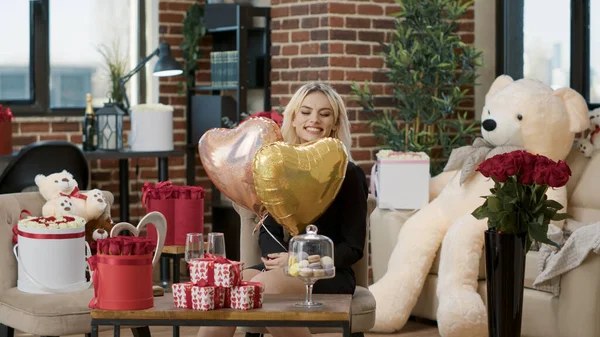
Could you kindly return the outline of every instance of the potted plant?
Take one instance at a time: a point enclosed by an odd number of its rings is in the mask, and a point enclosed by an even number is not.
[[[432,175],[439,173],[453,148],[471,143],[475,136],[476,127],[475,123],[466,123],[467,118],[466,113],[459,113],[463,105],[470,99],[470,90],[475,86],[478,75],[476,70],[480,63],[481,52],[463,42],[456,32],[458,27],[457,20],[464,15],[473,2],[460,0],[396,0],[401,6],[401,11],[396,14],[396,30],[390,42],[382,45],[386,65],[389,70],[388,77],[393,84],[393,94],[395,109],[381,112],[375,105],[372,94],[366,83],[362,88],[354,82],[351,87],[354,98],[369,115],[369,122],[374,134],[380,141],[383,147],[394,151],[425,152],[432,160],[430,171]]]
[[[118,39],[113,41],[112,49],[102,44],[99,48],[98,46],[98,51],[103,57],[110,82],[109,101],[118,105],[122,108],[124,100],[123,92],[121,88],[119,80],[126,74],[127,63],[127,59],[126,55],[122,55],[119,41]]]
[[[0,155],[12,154],[12,124],[11,122],[14,116],[13,115],[11,109],[0,104]]]
[[[183,26],[182,30],[183,38],[180,44],[180,48],[183,54],[183,68],[186,80],[185,81],[185,90],[184,87],[184,83],[179,83],[180,89],[184,92],[195,86],[195,72],[197,69],[197,62],[201,59],[200,46],[200,42],[206,33],[206,28],[204,24],[204,7],[194,2],[189,8],[183,21]]]
[[[568,182],[571,170],[563,160],[555,162],[544,156],[531,154],[525,151],[515,151],[497,155],[486,160],[478,166],[477,171],[494,181],[494,187],[490,189],[491,195],[485,196],[485,202],[471,213],[477,219],[488,219],[488,228],[485,232],[485,245],[488,321],[489,337],[502,337],[521,336],[521,327],[525,257],[533,241],[560,246],[546,237],[550,221],[562,220],[568,217],[566,213],[557,213],[564,207],[558,202],[547,198],[546,193],[549,188],[560,188]]]

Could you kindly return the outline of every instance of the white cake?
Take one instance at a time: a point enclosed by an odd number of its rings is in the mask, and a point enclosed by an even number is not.
[[[18,225],[19,228],[37,228],[58,229],[77,228],[85,226],[86,222],[84,218],[77,216],[59,216],[57,217],[51,216],[49,217],[28,217],[28,218],[19,220]]]

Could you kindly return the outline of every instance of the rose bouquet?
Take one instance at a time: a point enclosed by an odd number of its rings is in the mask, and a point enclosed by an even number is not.
[[[495,183],[491,191],[491,195],[484,197],[485,202],[471,213],[477,219],[488,218],[488,226],[490,231],[509,234],[526,234],[526,251],[528,251],[533,240],[556,246],[560,246],[546,237],[550,220],[562,220],[568,217],[566,213],[558,213],[563,207],[560,203],[554,200],[548,200],[546,193],[549,188],[558,188],[563,186],[568,182],[571,172],[567,164],[562,160],[555,162],[544,156],[531,154],[525,151],[515,151],[497,155],[486,160],[479,165],[477,169],[483,176],[491,178]]]
[[[97,240],[97,253],[105,255],[118,255],[122,256],[133,255],[139,256],[153,253],[156,248],[156,244],[152,240],[145,237],[127,236],[116,236]]]

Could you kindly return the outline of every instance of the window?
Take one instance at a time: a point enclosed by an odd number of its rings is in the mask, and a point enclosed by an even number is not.
[[[142,8],[138,4],[144,0],[34,0],[26,1],[0,0],[0,13],[10,13],[3,16],[3,27],[10,27],[10,33],[0,34],[0,45],[12,48],[0,48],[0,103],[9,105],[17,115],[80,115],[84,109],[86,93],[92,93],[94,107],[100,107],[107,101],[111,86],[107,66],[100,50],[108,51],[126,60],[125,73],[131,69],[131,60],[139,59],[139,36]],[[134,95],[128,87],[128,96]]]
[[[540,80],[553,88],[570,87],[579,92],[587,101],[590,109],[600,106],[600,60],[600,23],[589,25],[591,18],[600,18],[600,5],[598,1],[582,0],[554,0],[550,2],[546,0],[499,0],[497,10],[497,46],[496,51],[497,63],[496,74],[509,74],[514,78],[528,77]]]

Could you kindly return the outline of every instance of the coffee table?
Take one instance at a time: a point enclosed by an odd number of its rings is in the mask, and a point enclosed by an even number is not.
[[[134,326],[173,326],[173,337],[179,337],[179,326],[226,326],[267,327],[271,326],[284,327],[341,327],[344,337],[350,337],[351,303],[352,295],[314,294],[313,301],[323,302],[323,307],[314,309],[296,308],[294,303],[304,300],[304,295],[264,295],[263,308],[244,311],[231,309],[222,309],[207,311],[197,311],[189,309],[174,308],[172,294],[165,294],[165,297],[154,298],[154,307],[146,310],[124,311],[98,310],[94,308],[91,312],[91,337],[98,337],[98,326],[103,325],[114,326],[114,337],[120,337],[120,328]]]

